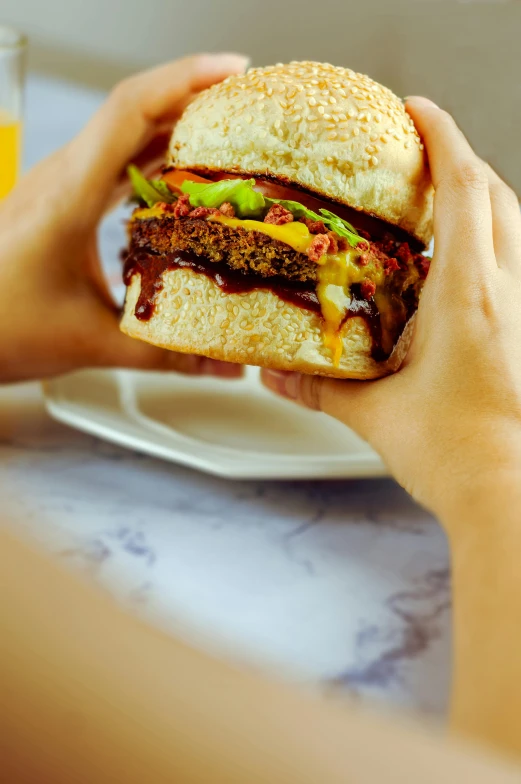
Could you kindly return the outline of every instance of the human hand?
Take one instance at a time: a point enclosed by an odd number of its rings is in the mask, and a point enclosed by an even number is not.
[[[128,192],[125,170],[129,161],[136,161],[149,174],[161,165],[173,124],[196,93],[231,74],[244,71],[246,58],[233,54],[192,56],[135,76],[119,84],[81,133],[68,144],[30,171],[0,207],[0,382],[13,381],[50,376],[83,367],[112,366],[179,371],[197,374],[210,373],[227,377],[240,375],[241,367],[204,358],[174,353],[130,339],[119,331],[119,313],[102,275],[96,243],[96,229],[105,212]]]
[[[449,508],[472,493],[477,486],[496,481],[498,473],[511,475],[521,469],[521,213],[516,195],[473,151],[452,118],[425,98],[411,98],[406,106],[425,142],[435,188],[434,221],[435,248],[433,262],[422,295],[409,354],[399,373],[374,382],[352,382],[263,370],[263,382],[274,391],[311,408],[328,413],[356,431],[380,453],[394,476],[414,497],[442,517],[449,516]]]

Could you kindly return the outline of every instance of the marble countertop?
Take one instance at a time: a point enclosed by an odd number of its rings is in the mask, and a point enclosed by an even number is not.
[[[0,482],[6,515],[20,528],[28,531],[66,563],[87,573],[121,601],[167,629],[209,649],[287,677],[441,715],[446,707],[450,669],[450,577],[446,540],[437,523],[390,480],[331,482],[230,482],[123,450],[55,423],[45,413],[37,384],[3,389],[0,393]],[[33,77],[29,81],[27,100],[26,162],[29,166],[66,140],[81,127],[103,96],[65,83]],[[103,230],[110,240],[110,225]]]

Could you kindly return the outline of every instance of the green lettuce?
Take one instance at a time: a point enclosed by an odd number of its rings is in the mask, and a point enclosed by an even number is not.
[[[320,209],[318,214],[296,201],[269,198],[254,189],[256,183],[254,178],[246,180],[238,179],[221,180],[216,182],[203,183],[186,180],[181,184],[181,191],[189,196],[190,204],[195,207],[219,208],[225,201],[233,205],[236,215],[242,219],[263,219],[272,205],[279,204],[289,210],[296,219],[304,218],[314,221],[322,221],[328,230],[332,231],[344,238],[353,247],[366,241],[359,235],[351,224],[328,210]],[[127,168],[137,200],[151,207],[158,202],[173,203],[178,198],[170,190],[163,180],[147,180],[135,166],[131,165]]]
[[[219,208],[225,201],[233,205],[236,215],[241,218],[257,218],[262,217],[265,211],[266,201],[262,194],[254,190],[255,180],[230,179],[209,183],[199,183],[187,180],[181,185],[182,192],[190,195],[190,204],[195,207]]]
[[[153,207],[156,203],[161,202],[173,203],[177,198],[170,190],[165,182],[161,180],[147,180],[135,165],[128,165],[127,172],[132,185],[134,198],[139,202],[144,203],[149,207]]]

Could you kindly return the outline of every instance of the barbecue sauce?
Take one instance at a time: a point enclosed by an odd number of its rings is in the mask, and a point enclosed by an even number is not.
[[[285,302],[315,313],[321,317],[321,306],[317,296],[315,282],[303,283],[278,276],[264,277],[235,270],[223,263],[214,262],[207,258],[190,252],[178,250],[168,254],[157,255],[138,249],[130,249],[124,260],[124,283],[128,287],[134,274],[139,274],[141,278],[141,288],[135,311],[136,318],[141,321],[149,321],[154,313],[156,295],[163,287],[163,272],[179,269],[188,269],[211,278],[225,294],[241,294],[257,289],[269,290]],[[363,318],[372,337],[372,356],[377,361],[383,361],[389,357],[382,347],[382,331],[380,315],[374,301],[365,299],[361,296],[359,284],[353,284],[351,288],[351,300],[342,325],[349,319],[355,317]]]

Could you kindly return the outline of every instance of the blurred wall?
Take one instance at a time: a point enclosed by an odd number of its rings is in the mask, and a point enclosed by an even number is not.
[[[0,20],[25,28],[33,40],[32,66],[103,86],[136,68],[199,50],[233,49],[250,54],[255,65],[295,59],[325,60],[366,72],[402,95],[424,93],[454,114],[480,154],[492,163],[521,194],[521,5],[517,0],[408,0],[362,0],[322,0],[312,3],[308,0],[152,0],[0,0]]]

